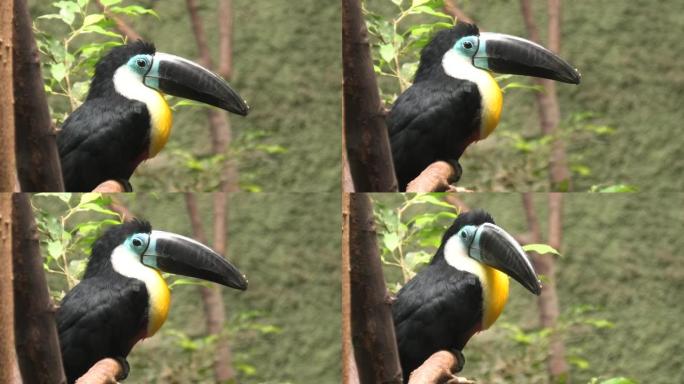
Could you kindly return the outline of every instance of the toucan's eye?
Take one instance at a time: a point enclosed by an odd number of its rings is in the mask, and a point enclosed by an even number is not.
[[[467,233],[465,231],[461,233],[461,237],[464,239],[468,238],[467,237]]]
[[[145,68],[147,64],[147,62],[143,59],[138,59],[136,62],[137,66],[141,68]]]
[[[133,239],[132,244],[136,247],[138,247],[142,245],[142,241],[141,240],[136,238],[137,239]]]
[[[465,41],[463,44],[463,47],[466,49],[471,49],[473,47],[473,43],[469,41]]]

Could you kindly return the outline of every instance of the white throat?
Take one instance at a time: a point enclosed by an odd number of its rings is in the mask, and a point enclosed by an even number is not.
[[[143,82],[143,76],[133,71],[126,65],[125,65],[116,70],[113,79],[116,92],[129,99],[136,100],[145,103],[148,107],[149,111],[152,104],[156,102],[160,94],[155,90],[146,86]]]
[[[484,285],[486,276],[484,265],[469,256],[468,252],[460,238],[455,235],[448,239],[444,248],[444,254],[446,262],[452,267],[458,270],[471,273],[477,276]]]
[[[154,269],[145,265],[141,261],[140,256],[132,251],[124,245],[120,245],[115,248],[111,255],[111,262],[114,270],[124,276],[142,281],[147,285],[148,292],[152,292],[153,287],[149,284],[156,284],[160,274]]]

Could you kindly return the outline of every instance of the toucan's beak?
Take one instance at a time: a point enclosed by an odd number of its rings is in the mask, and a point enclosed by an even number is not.
[[[479,261],[503,272],[510,276],[534,294],[539,295],[541,292],[541,284],[526,254],[520,245],[512,236],[496,225],[490,223],[486,223],[479,226],[469,250],[469,255]]]
[[[247,287],[247,281],[237,268],[220,255],[208,247],[192,239],[179,235],[167,232],[153,230],[150,235],[148,248],[143,254],[143,264],[159,269],[165,272],[206,280],[244,291]]]
[[[148,72],[144,77],[144,83],[148,86],[168,94],[201,102],[244,116],[248,115],[249,107],[236,91],[231,88],[226,81],[216,74],[205,68],[193,62],[178,56],[158,52],[154,54],[153,64]]]
[[[550,79],[566,83],[579,84],[581,77],[579,71],[557,55],[549,50],[534,42],[511,35],[484,32],[480,33],[478,50],[473,58],[473,65],[479,68],[489,70],[497,73],[522,75]]]

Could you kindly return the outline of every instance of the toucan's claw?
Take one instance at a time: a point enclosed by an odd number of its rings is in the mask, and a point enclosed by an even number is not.
[[[455,370],[455,372],[461,372],[465,364],[465,358],[461,351],[456,349],[452,349],[449,351],[457,357],[458,365]]]

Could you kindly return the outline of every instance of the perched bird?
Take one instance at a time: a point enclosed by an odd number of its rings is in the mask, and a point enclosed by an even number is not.
[[[84,103],[69,116],[58,133],[57,140],[66,191],[91,191],[105,180],[117,180],[124,184],[127,190],[132,189],[128,180],[136,168],[142,161],[156,156],[165,145],[171,132],[172,114],[162,92],[172,95],[205,103],[241,115],[247,115],[249,108],[245,102],[222,78],[197,64],[180,57],[155,51],[154,44],[139,41],[112,48],[97,64],[87,97]]]
[[[247,281],[237,268],[211,249],[192,239],[172,233],[153,230],[148,222],[136,220],[109,228],[93,245],[91,255],[83,278],[64,298],[57,312],[57,323],[64,367],[68,382],[73,383],[98,361],[104,358],[115,358],[124,368],[124,376],[128,376],[129,366],[125,358],[137,342],[155,334],[166,320],[170,304],[170,291],[159,271],[199,278],[241,290],[247,289]]]
[[[509,295],[509,275],[537,296],[541,293],[541,285],[529,260],[521,247],[512,236],[496,225],[489,214],[480,210],[461,213],[444,235],[440,246],[430,263],[421,270],[400,290],[392,307],[393,317],[404,379],[408,380],[410,374],[435,352],[449,350],[460,356],[460,363],[464,362],[461,351],[475,333],[489,328],[502,312]]]
[[[387,118],[393,160],[400,190],[405,190],[408,183],[419,175],[427,166],[436,161],[446,161],[460,171],[458,160],[467,147],[473,142],[486,138],[497,127],[502,109],[502,91],[490,73],[515,74],[545,78],[575,84],[580,82],[580,73],[554,53],[535,43],[515,36],[493,33],[480,33],[476,25],[459,22],[453,28],[440,31],[422,51],[419,64],[413,84],[397,98]]]

